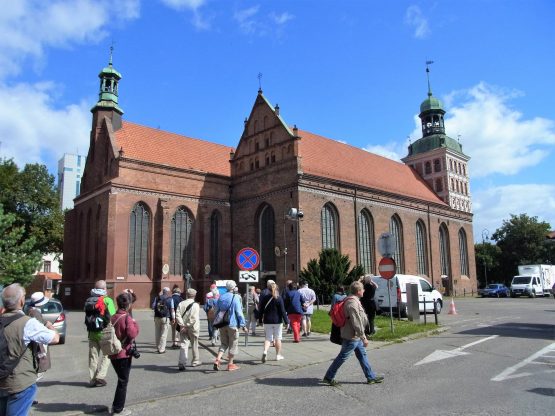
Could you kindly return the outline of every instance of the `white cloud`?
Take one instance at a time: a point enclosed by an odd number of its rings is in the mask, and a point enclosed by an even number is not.
[[[271,19],[277,24],[279,25],[283,25],[284,24],[290,20],[294,19],[293,15],[287,12],[284,12],[280,14],[272,13],[270,15]]]
[[[431,34],[431,31],[428,24],[428,21],[418,6],[413,5],[409,6],[405,14],[405,22],[410,26],[414,28],[414,37],[418,39],[423,39],[427,37]]]
[[[518,215],[524,213],[530,216],[537,216],[540,221],[545,221],[551,224],[552,228],[555,228],[555,185],[529,184],[521,184],[517,185],[510,185],[486,188],[472,194],[473,201],[474,219],[474,239],[481,242],[481,234],[484,229],[488,229],[490,237],[502,224],[503,220],[508,220],[511,214]]]
[[[57,87],[54,83],[45,82],[32,85],[20,84],[12,87],[0,86],[0,100],[3,104],[0,108],[0,156],[14,159],[18,165],[22,166],[26,163],[44,163],[44,158],[51,158],[56,160],[65,152],[74,153],[78,148],[81,153],[86,153],[89,144],[90,118],[89,103],[82,102],[76,105],[70,105],[60,109],[55,109],[52,97]]]
[[[196,10],[205,4],[207,0],[161,0],[165,5],[176,10],[181,10],[185,9]]]
[[[391,159],[395,161],[400,162],[402,157],[406,156],[406,146],[402,146],[397,143],[389,143],[385,145],[369,145],[363,148],[365,150],[372,153]]]
[[[77,0],[73,1],[55,0],[48,1],[36,0],[15,1],[4,2],[0,16],[0,79],[19,73],[25,60],[31,58],[36,66],[41,64],[44,57],[44,48],[49,47],[66,47],[87,42],[97,42],[107,35],[106,24],[111,20],[127,20],[137,18],[140,10],[140,0],[119,0],[115,2],[108,0]]]
[[[476,178],[496,173],[507,175],[516,174],[528,167],[537,165],[551,152],[555,151],[555,121],[539,117],[524,119],[522,113],[510,107],[508,101],[516,96],[516,92],[508,92],[497,89],[484,83],[481,83],[466,91],[452,93],[446,100],[454,102],[461,96],[463,101],[448,108],[447,117],[445,121],[447,133],[455,139],[460,133],[464,152],[471,156],[470,168],[472,176]],[[416,128],[420,133],[420,127]]]
[[[258,5],[251,7],[247,9],[239,10],[234,13],[234,18],[239,24],[240,30],[247,34],[251,34],[258,30],[260,25],[255,17],[258,13],[259,9]]]

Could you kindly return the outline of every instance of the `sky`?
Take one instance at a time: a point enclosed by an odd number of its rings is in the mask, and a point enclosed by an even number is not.
[[[21,168],[27,163],[44,163],[56,177],[57,163],[64,153],[87,154],[91,121],[91,110],[98,98],[98,73],[108,62],[113,45],[113,65],[123,76],[119,86],[119,104],[127,121],[236,147],[260,86],[269,101],[280,106],[280,115],[290,125],[400,161],[407,153],[408,142],[420,139],[419,108],[427,93],[426,61],[430,60],[431,91],[444,103],[446,134],[459,140],[468,156],[474,219],[474,239],[478,242],[494,233],[510,215],[527,214],[555,226],[555,24],[555,2],[548,0],[382,1],[280,0],[0,0],[0,158],[13,158]]]

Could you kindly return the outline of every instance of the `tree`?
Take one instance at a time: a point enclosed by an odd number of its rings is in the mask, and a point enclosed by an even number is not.
[[[33,273],[38,269],[42,257],[40,251],[35,249],[35,241],[33,237],[29,238],[25,238],[25,231],[23,226],[16,226],[16,218],[14,214],[4,214],[2,205],[0,203],[0,234],[2,237],[0,240],[0,284],[7,285],[16,282],[24,286],[30,283],[33,278]]]
[[[484,286],[486,282],[485,273],[487,273],[487,281],[491,283],[494,282],[499,282],[510,283],[505,276],[500,275],[499,269],[501,254],[501,249],[496,245],[487,242],[485,243],[475,244],[475,254],[478,280],[481,286]]]
[[[499,268],[505,280],[517,274],[517,266],[523,264],[531,264],[554,263],[554,247],[548,243],[546,237],[551,228],[550,224],[546,222],[539,222],[537,217],[530,217],[524,213],[517,216],[512,214],[510,220],[504,220],[502,225],[492,236],[501,250],[500,264]]]
[[[15,224],[24,228],[23,239],[34,239],[34,248],[42,253],[61,253],[63,249],[63,213],[60,208],[60,204],[56,187],[54,176],[49,174],[45,165],[35,164],[27,164],[21,172],[12,159],[2,159],[0,163],[0,204],[4,206],[4,211],[15,215]]]
[[[300,272],[300,278],[307,281],[318,295],[323,295],[325,300],[330,299],[339,284],[346,286],[364,274],[364,270],[361,265],[357,265],[350,269],[351,263],[349,256],[343,255],[335,249],[325,249],[320,252],[318,260],[312,259],[307,263],[307,267]]]

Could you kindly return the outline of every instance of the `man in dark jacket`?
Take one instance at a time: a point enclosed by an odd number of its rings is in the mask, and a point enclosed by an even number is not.
[[[169,287],[164,287],[159,296],[153,301],[152,308],[154,310],[155,332],[155,342],[159,354],[165,353],[167,337],[169,327],[175,323],[175,308]]]

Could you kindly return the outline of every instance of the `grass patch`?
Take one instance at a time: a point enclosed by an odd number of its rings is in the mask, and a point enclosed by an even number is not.
[[[394,332],[391,334],[390,323],[390,318],[387,316],[376,316],[375,321],[375,326],[378,332],[370,339],[376,341],[395,341],[410,335],[436,330],[440,327],[433,322],[433,316],[429,317],[426,325],[404,320],[393,319],[393,324]],[[331,320],[326,310],[315,310],[312,319],[312,331],[327,334],[329,334],[331,327]],[[421,322],[423,322],[423,318],[421,315]]]

